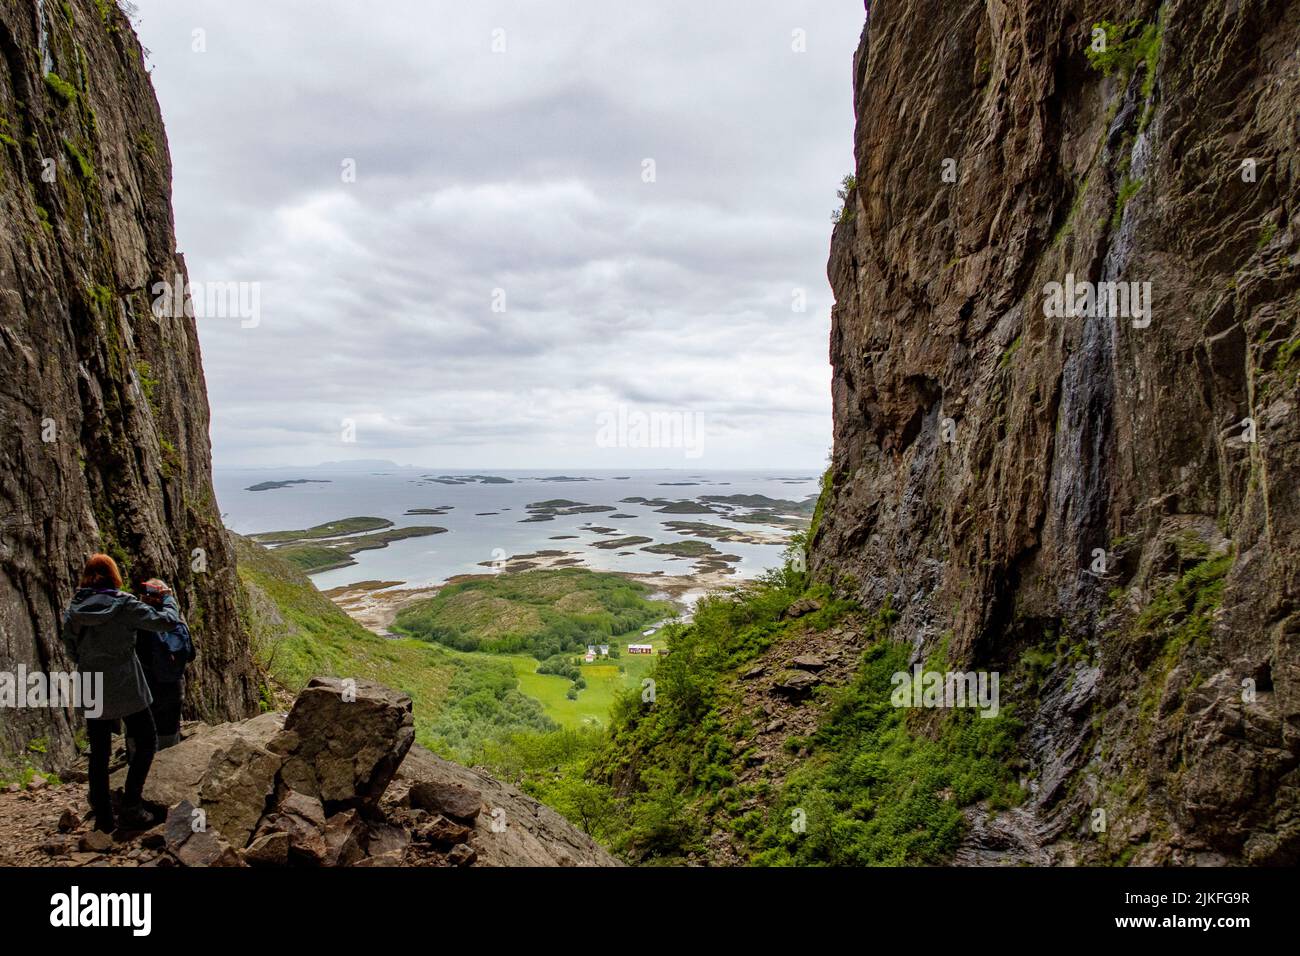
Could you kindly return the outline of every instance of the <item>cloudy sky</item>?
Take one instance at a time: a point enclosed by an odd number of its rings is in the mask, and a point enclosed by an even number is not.
[[[837,183],[852,167],[851,58],[864,20],[862,0],[658,0],[648,3],[353,0],[137,0],[139,30],[168,129],[174,167],[177,232],[194,284],[244,282],[244,308],[199,318],[218,467],[298,465],[350,458],[381,458],[433,468],[816,467],[830,443],[828,334],[831,299],[825,268]],[[641,427],[651,415],[676,429],[657,440]]]

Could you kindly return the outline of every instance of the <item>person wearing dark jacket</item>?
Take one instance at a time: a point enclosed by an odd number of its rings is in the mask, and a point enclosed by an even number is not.
[[[142,666],[153,701],[150,708],[156,728],[158,750],[164,750],[181,742],[180,726],[185,683],[183,673],[184,664],[176,665],[176,654],[171,653],[166,640],[167,634],[143,629],[137,635],[136,652]],[[171,590],[164,582],[152,576],[139,582],[135,593],[143,602],[156,609],[163,607],[163,601],[171,595]],[[134,741],[128,736],[128,754],[134,749]]]
[[[115,823],[110,795],[108,770],[113,734],[120,718],[125,724],[127,733],[138,742],[128,768],[120,820],[129,827],[148,826],[153,822],[141,805],[143,788],[156,748],[156,732],[150,709],[152,698],[136,653],[136,634],[138,630],[169,631],[181,621],[175,601],[169,594],[156,609],[121,591],[122,577],[114,560],[109,555],[97,554],[88,559],[77,590],[64,617],[63,642],[81,673],[103,674],[98,717],[86,719],[90,747],[89,768],[89,797],[98,830],[113,831]]]

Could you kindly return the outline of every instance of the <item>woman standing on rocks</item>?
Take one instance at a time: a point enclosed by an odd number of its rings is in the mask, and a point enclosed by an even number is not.
[[[169,593],[155,609],[122,590],[122,576],[115,561],[109,555],[95,554],[87,561],[78,589],[64,617],[63,641],[80,672],[103,675],[99,699],[89,702],[98,712],[86,720],[90,748],[89,765],[89,798],[98,830],[111,831],[116,827],[110,795],[108,770],[113,734],[120,718],[125,722],[127,734],[137,742],[130,761],[121,811],[121,822],[128,827],[146,827],[153,822],[142,806],[143,787],[156,750],[156,731],[150,708],[152,697],[136,653],[136,630],[171,631],[180,621],[177,605]]]

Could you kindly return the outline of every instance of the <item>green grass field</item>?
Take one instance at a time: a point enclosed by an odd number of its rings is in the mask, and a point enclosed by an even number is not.
[[[520,692],[539,701],[548,717],[567,729],[607,726],[610,709],[617,694],[626,689],[641,687],[641,681],[650,671],[655,657],[651,655],[628,655],[625,651],[628,640],[639,643],[654,643],[657,650],[660,644],[649,639],[638,637],[620,642],[621,657],[617,659],[599,659],[591,664],[580,663],[580,671],[587,684],[572,701],[566,697],[572,682],[559,675],[535,673],[539,660],[527,655],[466,655],[509,661],[518,678]]]

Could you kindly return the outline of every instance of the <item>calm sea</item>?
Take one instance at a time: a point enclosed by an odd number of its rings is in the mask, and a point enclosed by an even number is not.
[[[812,471],[690,471],[681,469],[645,471],[493,471],[480,474],[509,480],[507,484],[472,481],[456,484],[431,480],[446,475],[454,479],[471,473],[392,467],[368,471],[321,468],[298,469],[216,470],[214,483],[226,526],[241,534],[304,528],[342,518],[368,515],[393,521],[397,527],[432,525],[449,529],[447,534],[405,540],[354,555],[357,564],[312,576],[321,590],[367,580],[402,581],[413,587],[439,583],[456,574],[486,572],[481,563],[541,550],[578,551],[587,567],[600,570],[689,574],[695,566],[693,560],[647,553],[636,547],[628,554],[592,547],[593,542],[630,534],[652,538],[655,543],[689,540],[664,526],[666,521],[683,520],[785,535],[789,530],[775,526],[731,523],[719,514],[656,514],[655,506],[622,502],[627,498],[695,500],[704,495],[756,494],[799,502],[818,492],[818,480]],[[742,544],[703,539],[725,554],[739,555],[734,577],[751,578],[782,562],[782,544]],[[579,504],[612,506],[617,511],[559,516],[549,521],[527,522],[527,504],[561,498]],[[261,491],[245,490],[260,482],[311,479],[317,482]],[[450,507],[443,515],[406,515],[409,509]],[[592,532],[592,526],[613,531]]]

